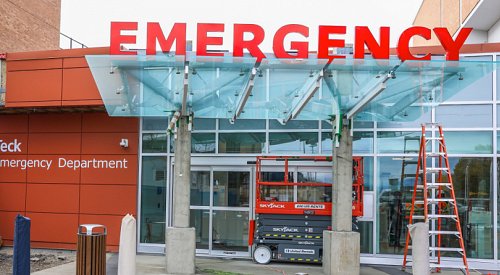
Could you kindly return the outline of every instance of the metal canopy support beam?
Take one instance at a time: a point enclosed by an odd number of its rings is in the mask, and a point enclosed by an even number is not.
[[[242,112],[247,101],[253,89],[254,85],[254,80],[257,73],[257,68],[253,67],[247,80],[245,83],[242,93],[240,94],[237,102],[236,103],[235,108],[233,111],[233,117],[229,119],[230,123],[234,123],[238,117],[239,117]]]
[[[323,78],[323,70],[317,72],[313,77],[313,82],[307,82],[299,91],[305,90],[301,97],[290,109],[287,113],[287,115],[281,122],[284,124],[291,120],[296,118],[302,110],[319,89],[321,82]]]
[[[184,86],[182,99],[181,112],[182,116],[184,116],[188,115],[187,112],[187,105],[188,89],[189,87],[188,82],[189,70],[189,66],[187,62],[186,62],[185,66],[184,75],[183,86]]]
[[[395,72],[399,66],[400,65],[396,66],[390,71],[385,75],[381,77],[377,84],[375,84],[363,98],[346,113],[346,115],[347,119],[351,119],[358,113],[369,103],[383,91],[386,87],[386,82],[391,78],[395,78]]]

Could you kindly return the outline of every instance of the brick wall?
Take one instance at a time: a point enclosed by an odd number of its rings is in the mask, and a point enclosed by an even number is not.
[[[61,0],[1,0],[0,5],[0,53],[19,51],[27,51],[40,50],[59,49],[60,25]]]
[[[0,139],[7,142],[17,139],[21,144],[21,152],[0,152],[0,159],[53,160],[51,168],[29,168],[25,169],[0,167],[0,234],[8,245],[12,244],[15,216],[19,213],[32,219],[31,239],[33,247],[74,249],[76,245],[76,232],[79,224],[90,223],[105,224],[108,228],[108,250],[114,251],[118,250],[121,219],[127,212],[136,215],[138,170],[138,120],[134,118],[110,118],[104,113],[49,113],[37,114],[0,115]],[[128,169],[78,168],[58,167],[59,158],[70,160],[127,160]],[[122,138],[129,139],[129,148],[120,148],[119,143]]]

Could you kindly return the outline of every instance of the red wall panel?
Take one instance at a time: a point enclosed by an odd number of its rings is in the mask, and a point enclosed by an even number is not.
[[[134,118],[128,118],[116,117],[111,119],[104,113],[85,113],[83,116],[83,132],[93,132],[110,133],[127,132],[134,133],[138,132],[138,120]]]
[[[26,211],[31,212],[41,212],[64,213],[78,213],[79,207],[79,185],[51,184],[27,184],[27,199]]]
[[[19,212],[10,212],[0,211],[0,237],[1,235],[4,240],[13,240],[14,236],[14,229],[15,219],[18,213]],[[21,213],[19,214],[23,214],[25,213]]]
[[[28,153],[31,154],[80,154],[81,150],[81,133],[31,133],[29,140],[29,149]]]
[[[26,183],[0,183],[0,211],[20,211],[24,212],[25,210]]]
[[[89,68],[69,68],[63,70],[62,101],[74,100],[97,100],[101,99],[97,86]]]
[[[138,150],[138,134],[134,133],[83,133],[82,142],[82,154],[137,154]],[[121,140],[122,139],[128,139],[128,148],[124,148],[119,145]]]
[[[43,213],[27,212],[25,215],[31,219],[31,240],[34,241],[59,243],[76,243],[78,223],[78,214]]]
[[[7,75],[6,88],[6,100],[6,106],[8,107],[10,103],[21,102],[33,102],[56,101],[60,103],[61,99],[62,77],[62,69],[54,69],[52,70],[20,71],[9,72]],[[47,105],[37,103],[35,106],[45,106]],[[28,103],[26,106],[30,106]]]
[[[62,68],[63,62],[62,64],[62,59],[40,59],[36,60],[22,60],[10,61],[8,64],[7,69],[9,72],[13,71],[17,71],[24,70],[22,71],[33,70],[41,70],[54,69],[58,69]]]
[[[0,133],[27,133],[28,131],[28,115],[3,115],[1,120],[0,118]]]
[[[81,133],[81,123],[82,115],[79,113],[48,113],[44,114],[33,114],[29,116],[29,132],[38,132],[45,133],[49,132],[68,133]]]
[[[82,185],[80,192],[80,213],[91,214],[100,214],[123,215],[133,212],[135,213],[136,203],[136,186],[120,186],[114,185],[110,186],[106,185]]]

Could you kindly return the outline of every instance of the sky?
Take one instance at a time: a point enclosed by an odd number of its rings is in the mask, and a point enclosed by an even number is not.
[[[225,40],[223,46],[208,49],[232,49],[232,25],[236,23],[246,23],[257,24],[263,27],[267,34],[260,48],[265,52],[272,52],[272,38],[277,29],[286,24],[303,24],[310,28],[309,41],[311,50],[315,50],[317,46],[317,30],[319,25],[334,25],[347,26],[346,43],[352,43],[354,26],[369,26],[376,38],[378,34],[378,28],[382,26],[391,26],[391,46],[395,46],[400,33],[405,29],[411,26],[420,6],[422,0],[283,0],[254,0],[250,1],[230,0],[197,0],[183,1],[161,0],[84,0],[62,0],[61,21],[61,32],[81,42],[90,47],[109,46],[110,21],[132,21],[139,22],[139,29],[136,33],[138,41],[136,45],[127,45],[128,48],[145,48],[146,22],[160,22],[166,35],[175,22],[187,23],[187,39],[196,43],[196,23],[222,23],[226,24],[225,30],[222,36]],[[285,47],[292,40],[303,41],[302,36],[291,34],[285,41]]]

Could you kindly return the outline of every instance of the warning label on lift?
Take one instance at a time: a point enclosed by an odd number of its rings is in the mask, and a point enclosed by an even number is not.
[[[325,209],[325,205],[321,204],[295,204],[295,208],[298,209]]]
[[[310,249],[299,249],[295,248],[295,249],[290,248],[286,248],[285,250],[284,248],[284,252],[288,254],[306,254],[311,255],[315,254],[315,251]]]

